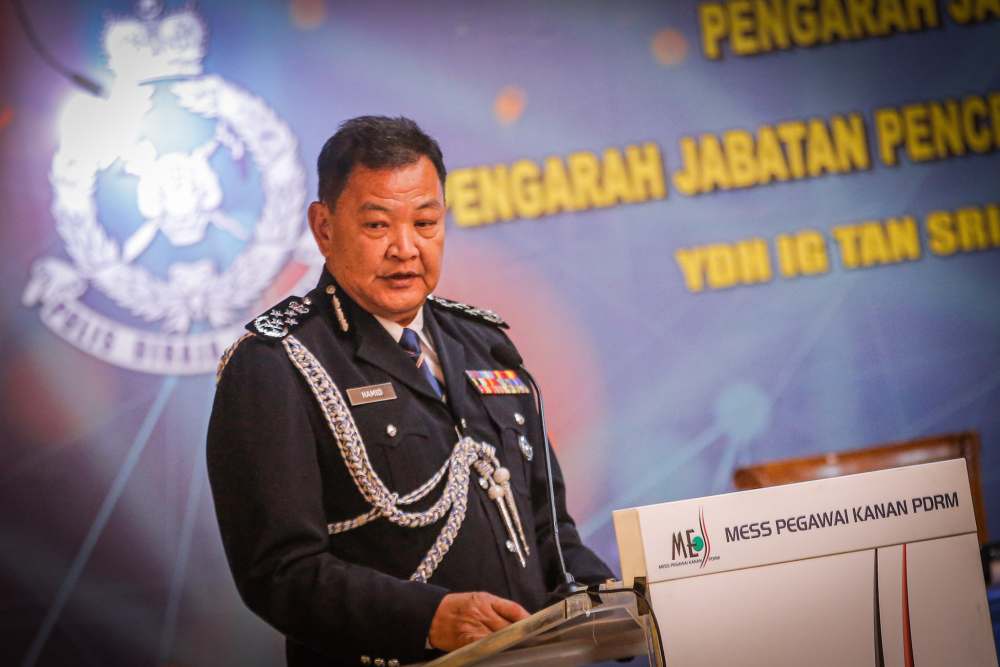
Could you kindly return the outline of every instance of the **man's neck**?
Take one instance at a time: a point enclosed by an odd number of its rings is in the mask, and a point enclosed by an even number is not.
[[[394,339],[398,342],[402,334],[402,329],[407,328],[413,329],[418,335],[422,333],[424,326],[423,310],[418,310],[416,314],[405,323],[382,317],[373,314],[373,316],[387,331]]]

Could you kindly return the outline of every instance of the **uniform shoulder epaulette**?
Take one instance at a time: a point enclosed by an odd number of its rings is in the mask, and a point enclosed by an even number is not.
[[[218,384],[221,380],[223,372],[234,354],[242,342],[249,338],[253,338],[254,334],[248,332],[243,334],[225,350],[218,363],[216,373],[216,384]]]
[[[473,320],[486,323],[500,328],[509,329],[509,325],[495,312],[491,310],[475,307],[467,304],[432,295],[427,298],[431,304],[449,312],[453,312]]]
[[[260,315],[246,325],[248,331],[262,338],[273,340],[282,339],[303,323],[307,319],[318,311],[310,296],[298,297],[293,296],[286,299]]]

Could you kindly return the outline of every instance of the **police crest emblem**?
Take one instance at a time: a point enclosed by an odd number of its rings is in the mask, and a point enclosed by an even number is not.
[[[41,322],[67,342],[107,362],[132,370],[164,374],[211,373],[224,349],[243,331],[240,321],[270,287],[302,242],[307,179],[298,154],[298,142],[289,127],[260,97],[216,75],[203,72],[208,32],[202,18],[190,7],[164,14],[158,2],[139,2],[139,16],[111,18],[104,31],[103,46],[114,80],[105,99],[76,93],[65,102],[59,124],[59,144],[51,163],[52,213],[66,256],[37,258],[21,300],[28,307],[38,306]]]

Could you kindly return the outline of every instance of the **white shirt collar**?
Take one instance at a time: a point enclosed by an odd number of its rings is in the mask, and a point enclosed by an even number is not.
[[[433,375],[444,385],[443,369],[439,358],[433,345],[429,332],[425,326],[422,307],[406,328],[412,329],[416,332],[421,343],[422,351]],[[404,327],[394,321],[373,315],[375,318],[398,344],[402,336]]]
[[[423,344],[433,349],[429,336],[425,331],[424,322],[423,309],[421,308],[406,328],[414,330],[417,334]],[[394,340],[398,343],[402,336],[404,327],[396,322],[376,315],[373,315],[378,322],[382,325]]]

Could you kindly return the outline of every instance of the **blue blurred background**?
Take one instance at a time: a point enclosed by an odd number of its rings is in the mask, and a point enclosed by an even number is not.
[[[839,225],[910,214],[923,232],[927,213],[1000,203],[1000,109],[989,125],[996,138],[982,154],[887,166],[878,158],[874,110],[1000,91],[1000,25],[994,20],[959,26],[939,4],[939,28],[750,56],[705,57],[697,2],[430,3],[289,1],[168,3],[118,1],[69,3],[40,0],[24,8],[40,38],[59,61],[101,83],[110,97],[96,99],[50,69],[31,47],[10,3],[0,7],[0,193],[0,297],[4,353],[0,361],[0,621],[3,664],[156,665],[281,664],[281,638],[241,605],[225,564],[206,478],[203,450],[217,354],[253,315],[284,295],[309,289],[320,261],[306,233],[304,209],[315,191],[314,157],[342,120],[361,114],[409,115],[440,141],[451,171],[654,142],[661,150],[668,196],[645,202],[467,227],[449,221],[445,274],[437,294],[498,310],[512,325],[512,336],[542,384],[573,511],[585,539],[617,568],[611,510],[728,491],[734,466],[972,428],[982,434],[984,489],[991,535],[1000,533],[1000,235],[988,248],[938,257],[925,246],[918,260],[858,270],[843,266],[830,230]],[[870,169],[739,190],[684,196],[670,178],[682,165],[681,138],[857,112],[866,119]],[[690,292],[675,257],[677,250],[807,230],[823,234],[832,265],[820,275],[726,288]],[[156,343],[174,344],[172,357],[153,354]],[[196,343],[185,358],[176,343]]]

